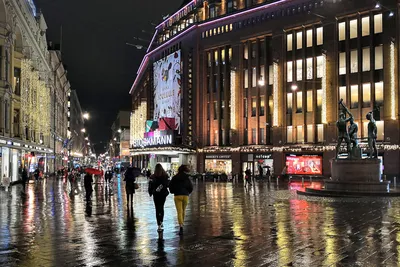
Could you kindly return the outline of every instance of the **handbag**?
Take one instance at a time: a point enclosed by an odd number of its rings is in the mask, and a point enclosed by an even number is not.
[[[139,189],[139,185],[136,183],[134,183],[134,187],[135,189]]]

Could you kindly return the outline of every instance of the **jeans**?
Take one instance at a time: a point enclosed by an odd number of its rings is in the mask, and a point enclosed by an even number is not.
[[[164,213],[164,205],[166,200],[166,196],[160,196],[154,195],[153,198],[155,206],[156,212],[157,225],[161,225],[163,223]]]
[[[182,226],[184,223],[185,213],[186,205],[187,207],[189,197],[185,195],[182,195],[178,196],[174,196],[174,200],[177,212],[179,225]]]

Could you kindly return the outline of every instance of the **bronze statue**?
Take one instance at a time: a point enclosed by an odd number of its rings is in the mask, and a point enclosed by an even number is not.
[[[377,128],[375,119],[373,118],[373,114],[374,113],[370,112],[366,115],[367,120],[369,120],[368,127],[368,142],[370,153],[369,158],[378,158],[378,151],[376,146],[377,132]]]
[[[350,125],[348,129],[350,140],[352,146],[352,150],[357,147],[358,147],[358,139],[357,135],[358,131],[358,125],[354,122],[354,118],[352,116],[350,119]]]
[[[336,123],[339,132],[338,139],[338,143],[336,147],[336,159],[338,156],[340,147],[343,140],[344,139],[347,145],[347,152],[350,157],[351,155],[350,144],[350,140],[349,135],[347,129],[347,122],[349,122],[352,118],[353,120],[353,116],[351,113],[343,103],[343,99],[342,98],[339,102],[339,106],[340,105],[343,107],[344,111],[340,112],[338,121]],[[346,119],[346,113],[348,113],[350,117]]]

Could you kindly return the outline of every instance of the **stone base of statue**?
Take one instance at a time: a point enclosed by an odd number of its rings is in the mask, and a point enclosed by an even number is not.
[[[380,159],[331,159],[331,172],[332,176],[330,180],[325,181],[324,185],[324,189],[319,190],[307,188],[305,191],[298,191],[299,194],[317,196],[345,197],[376,196],[399,196],[400,192],[395,191],[391,192],[389,187],[390,183],[386,181],[381,181]]]

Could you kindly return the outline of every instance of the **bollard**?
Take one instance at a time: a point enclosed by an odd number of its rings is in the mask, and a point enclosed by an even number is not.
[[[302,177],[302,187],[304,187],[304,177]]]
[[[397,186],[397,179],[398,178],[394,177],[394,183],[393,184],[395,189]]]

